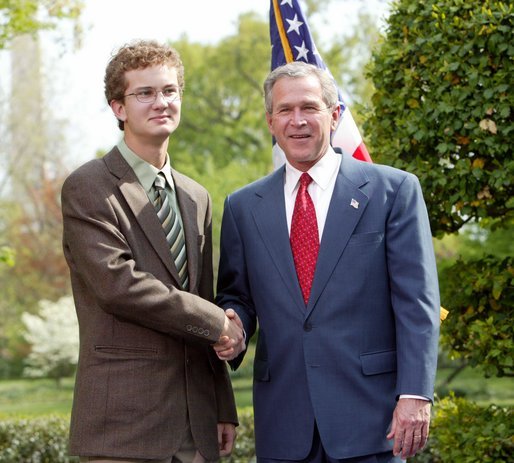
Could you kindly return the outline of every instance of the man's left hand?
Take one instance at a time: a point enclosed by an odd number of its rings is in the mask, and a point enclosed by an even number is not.
[[[218,423],[217,427],[218,431],[218,440],[220,452],[220,457],[229,456],[232,452],[236,436],[235,425],[230,423]]]
[[[418,452],[424,448],[428,440],[430,420],[431,403],[425,400],[412,398],[402,398],[398,400],[393,416],[391,430],[387,436],[387,439],[394,439],[393,453],[396,457],[401,454],[402,459],[413,457]]]

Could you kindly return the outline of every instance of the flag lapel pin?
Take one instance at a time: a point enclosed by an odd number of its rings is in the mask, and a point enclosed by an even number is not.
[[[359,207],[359,202],[356,200],[352,198],[351,203],[350,201],[350,206],[356,209],[360,208]]]

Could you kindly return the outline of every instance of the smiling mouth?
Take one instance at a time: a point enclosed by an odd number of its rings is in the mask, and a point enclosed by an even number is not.
[[[310,138],[310,135],[306,134],[299,134],[295,135],[290,135],[290,138],[297,140],[300,140]]]
[[[152,117],[151,120],[163,120],[170,119],[172,118],[168,115],[157,115],[159,116]]]

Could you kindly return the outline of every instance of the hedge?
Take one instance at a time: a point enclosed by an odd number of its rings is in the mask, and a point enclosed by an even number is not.
[[[435,403],[434,414],[431,423],[430,436],[427,448],[420,454],[408,461],[418,463],[445,463],[449,462],[468,463],[505,463],[514,461],[514,408],[510,407],[503,408],[495,405],[481,406],[468,400],[451,395]]]
[[[514,407],[503,408],[493,405],[483,407],[465,399],[450,396],[436,402],[431,425],[431,435],[428,446],[425,451],[409,461],[413,463],[493,463],[514,462]],[[52,416],[45,418],[0,420],[0,463],[77,463],[77,459],[67,455],[68,418]],[[240,424],[235,449],[232,456],[224,459],[222,463],[255,463],[252,409],[244,409],[239,411]]]
[[[67,446],[69,419],[63,417],[51,416],[38,418],[22,419],[12,418],[0,421],[0,463],[76,463],[79,459],[67,456]]]

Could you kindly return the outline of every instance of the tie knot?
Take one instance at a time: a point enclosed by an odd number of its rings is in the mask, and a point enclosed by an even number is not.
[[[311,183],[313,179],[312,178],[308,173],[305,172],[301,175],[300,180],[300,186],[306,188],[307,188],[310,183]]]
[[[154,186],[157,190],[161,190],[165,189],[166,181],[164,174],[161,172],[159,172],[154,181]]]

